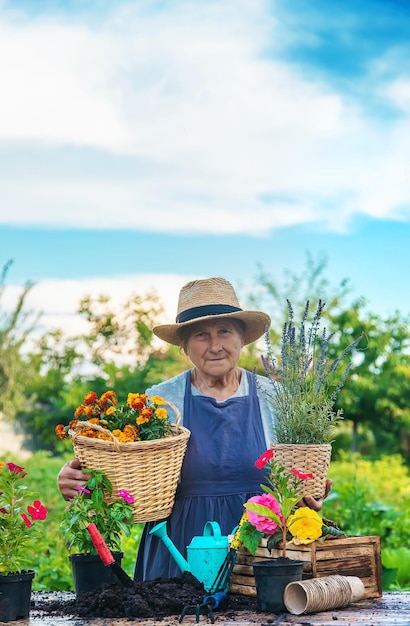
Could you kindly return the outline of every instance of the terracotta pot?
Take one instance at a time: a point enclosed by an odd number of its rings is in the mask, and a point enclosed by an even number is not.
[[[81,554],[70,554],[69,558],[72,568],[75,592],[77,596],[82,593],[91,591],[104,584],[110,584],[114,583],[118,584],[118,579],[115,574],[110,568],[105,566],[99,555]],[[120,565],[124,554],[123,552],[115,552],[113,555],[116,562]]]
[[[32,581],[35,575],[35,571],[29,570],[18,574],[0,575],[0,622],[7,622],[27,618],[29,615],[31,600]]]

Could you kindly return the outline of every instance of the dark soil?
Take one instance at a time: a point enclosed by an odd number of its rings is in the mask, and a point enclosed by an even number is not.
[[[168,579],[162,578],[144,582],[137,582],[131,587],[125,587],[114,584],[105,584],[91,592],[84,593],[74,599],[43,602],[39,598],[34,608],[41,611],[44,615],[63,616],[69,615],[84,618],[161,618],[173,615],[180,615],[185,607],[189,607],[185,614],[195,614],[197,605],[203,605],[204,597],[208,595],[205,591],[203,586],[190,572],[184,572],[181,577]],[[257,611],[255,598],[227,594],[226,598],[221,601],[218,609],[232,616],[238,611]],[[200,614],[208,614],[207,606],[200,606]]]

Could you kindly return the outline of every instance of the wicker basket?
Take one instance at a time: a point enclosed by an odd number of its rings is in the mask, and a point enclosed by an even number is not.
[[[176,423],[171,426],[172,434],[158,440],[122,443],[108,430],[87,421],[78,422],[76,428],[69,433],[72,440],[75,454],[79,460],[83,469],[90,468],[104,471],[112,484],[112,496],[106,498],[109,503],[117,499],[116,492],[121,489],[127,490],[134,498],[133,518],[136,523],[163,520],[172,512],[179,477],[190,433],[188,429],[180,425],[181,414],[176,407],[170,405],[177,413]],[[81,430],[86,427],[107,433],[112,437],[112,441],[108,441],[81,435]]]
[[[316,498],[320,498],[324,496],[326,488],[326,481],[330,464],[332,447],[331,444],[312,444],[308,445],[298,444],[284,444],[272,443],[271,446],[274,452],[274,458],[284,466],[287,473],[293,468],[313,474],[313,478],[304,481],[304,495],[311,495]]]

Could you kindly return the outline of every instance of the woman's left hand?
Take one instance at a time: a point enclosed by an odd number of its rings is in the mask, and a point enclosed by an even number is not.
[[[298,504],[298,506],[306,506],[316,511],[320,511],[322,509],[323,503],[325,499],[328,495],[331,489],[332,485],[332,480],[328,479],[327,478],[325,490],[325,494],[320,498],[315,498],[312,496],[306,495]]]

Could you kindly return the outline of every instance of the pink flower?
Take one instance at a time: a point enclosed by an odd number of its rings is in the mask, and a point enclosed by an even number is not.
[[[248,510],[248,521],[259,531],[265,534],[273,534],[280,526],[275,521],[269,518]],[[280,519],[283,525],[284,519],[280,512],[280,506],[277,500],[271,494],[265,494],[252,497],[247,501],[264,506],[272,510]]]
[[[89,494],[92,492],[90,490],[84,487],[80,486],[76,486],[75,489],[78,491]]]
[[[47,516],[47,508],[38,500],[33,501],[33,506],[27,506],[27,510],[33,520],[45,520]]]
[[[263,469],[268,462],[273,458],[274,454],[273,449],[269,449],[263,453],[255,462],[255,466],[259,469]]]
[[[15,464],[11,462],[9,462],[6,464],[10,472],[11,473],[15,474],[19,474],[23,472],[24,470],[24,468]],[[22,477],[23,478],[28,474],[24,473]]]
[[[132,504],[134,501],[134,497],[126,490],[121,489],[123,490],[117,490],[118,495],[126,502],[130,504]]]
[[[304,480],[313,478],[313,474],[311,473],[307,473],[297,469],[292,468],[291,471],[291,473],[295,474],[300,480]]]
[[[32,522],[29,519],[25,513],[21,513],[21,516],[27,528],[30,528],[32,526]]]

